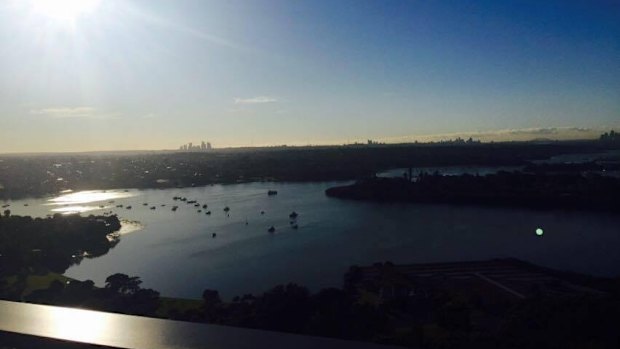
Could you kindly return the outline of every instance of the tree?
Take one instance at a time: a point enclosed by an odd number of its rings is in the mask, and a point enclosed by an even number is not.
[[[204,301],[203,307],[204,315],[204,319],[208,322],[217,322],[221,318],[221,314],[220,310],[221,306],[221,301],[218,290],[205,289],[203,292],[202,297]]]
[[[139,277],[129,277],[128,275],[120,273],[116,273],[108,277],[105,281],[106,283],[105,288],[113,291],[117,293],[129,295],[134,294],[140,290],[140,286],[139,286],[142,282]]]
[[[213,305],[221,303],[221,299],[220,298],[219,293],[217,290],[205,289],[203,292],[202,297],[206,305]]]
[[[256,300],[256,313],[255,318],[257,327],[265,329],[288,332],[301,332],[307,324],[311,315],[311,305],[309,291],[304,287],[290,283],[286,285],[280,285],[266,292]]]
[[[3,211],[5,217],[9,217],[11,213],[11,211],[7,209],[8,210],[4,210],[4,213]]]
[[[127,309],[128,313],[145,316],[154,315],[159,307],[159,292],[151,289],[138,289],[130,298],[130,303]]]

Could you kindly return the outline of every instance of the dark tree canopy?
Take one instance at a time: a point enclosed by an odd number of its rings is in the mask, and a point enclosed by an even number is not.
[[[140,290],[140,284],[143,282],[137,277],[129,277],[128,275],[120,273],[116,273],[106,278],[105,283],[106,283],[105,287],[113,291],[113,292],[128,295],[132,295]]]
[[[122,227],[117,216],[93,216],[83,217],[76,215],[65,216],[58,214],[48,218],[33,218],[28,216],[0,215],[0,272],[9,273],[15,273],[21,270],[30,269],[62,273],[70,266],[86,257],[96,257],[106,253],[118,243],[118,236],[109,235]]]

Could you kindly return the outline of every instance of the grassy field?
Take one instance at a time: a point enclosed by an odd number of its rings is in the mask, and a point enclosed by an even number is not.
[[[60,274],[50,272],[42,275],[29,275],[21,280],[15,274],[4,279],[7,288],[13,290],[18,294],[19,298],[23,299],[34,291],[49,288],[52,282],[57,280],[64,284],[73,279]],[[164,297],[160,297],[160,305],[157,311],[157,317],[169,318],[171,313],[182,313],[188,310],[199,309],[202,304],[202,300],[176,298]]]
[[[170,312],[174,310],[174,311],[179,312],[184,312],[188,310],[197,309],[203,304],[202,300],[186,299],[176,298],[160,297],[160,305],[157,311],[157,316],[164,317],[169,317]]]
[[[48,288],[53,281],[57,280],[65,284],[72,279],[60,274],[50,272],[46,274],[40,275],[27,275],[21,283],[16,275],[10,276],[5,279],[9,288],[18,288],[21,290],[20,295],[23,298],[31,293],[36,290],[44,289]]]

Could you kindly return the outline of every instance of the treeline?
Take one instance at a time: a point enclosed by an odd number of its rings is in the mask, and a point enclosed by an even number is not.
[[[458,176],[443,176],[439,174],[422,174],[415,180],[396,178],[374,178],[358,181],[353,185],[330,188],[326,190],[326,195],[339,198],[360,200],[432,203],[467,204],[526,207],[531,208],[559,208],[618,211],[620,207],[617,203],[620,193],[620,179],[596,175],[584,176],[577,174],[527,174],[519,172],[501,172],[493,175],[479,176],[466,174]]]
[[[418,144],[298,148],[250,149],[204,153],[183,153],[124,155],[96,155],[10,156],[0,157],[0,199],[10,199],[51,194],[67,189],[77,190],[133,188],[163,188],[201,186],[216,183],[231,183],[257,181],[318,181],[354,179],[367,177],[385,169],[402,167],[480,165],[492,166],[525,164],[528,160],[543,159],[559,154],[598,152],[608,149],[605,142],[559,142],[548,144],[521,143],[473,144],[460,145]]]
[[[608,171],[620,171],[620,162],[612,162],[590,161],[592,162],[574,163],[554,163],[530,164],[524,167],[523,171],[527,173],[546,174],[556,174],[561,173],[565,174],[600,173]]]
[[[170,319],[337,338],[407,346],[421,348],[616,348],[620,342],[616,328],[620,318],[620,284],[618,279],[606,281],[607,287],[602,295],[585,295],[570,297],[542,294],[522,300],[516,298],[500,299],[465,296],[456,290],[436,288],[421,293],[395,292],[386,297],[384,291],[404,277],[381,272],[373,279],[364,281],[365,287],[327,288],[313,294],[307,288],[294,284],[280,285],[260,295],[246,294],[227,302],[221,299],[217,291],[208,289],[203,292],[202,301],[189,309],[168,309],[164,314],[160,311],[164,302],[154,290],[140,288],[140,278],[117,274],[108,277],[104,288],[96,288],[92,281],[63,283],[55,282],[47,289],[34,292],[25,299],[32,302],[84,308],[135,315],[164,317]],[[421,285],[414,280],[413,285]]]
[[[138,277],[130,277],[124,274],[117,273],[108,277],[103,288],[95,287],[94,282],[90,280],[83,281],[72,280],[64,284],[59,281],[53,281],[47,289],[37,290],[26,296],[24,300],[34,303],[84,308],[97,310],[143,316],[155,317],[159,306],[159,292],[153,290],[140,287],[141,281]]]
[[[361,340],[376,340],[378,335],[386,330],[388,325],[388,313],[370,304],[359,303],[353,295],[343,290],[335,288],[324,289],[312,295],[307,288],[295,284],[277,285],[263,294],[255,295],[248,294],[236,297],[230,302],[222,302],[216,290],[204,290],[203,295],[203,303],[201,307],[183,312],[170,312],[169,317],[177,319],[232,326],[322,336]]]
[[[59,214],[46,218],[33,218],[29,216],[15,216],[10,214],[10,210],[5,210],[0,219],[0,276],[20,273],[24,271],[36,273],[45,273],[49,271],[63,274],[72,264],[79,263],[84,257],[96,257],[105,254],[118,243],[119,239],[113,233],[120,229],[121,225],[119,219],[115,216],[93,216],[83,217],[76,215],[63,216]]]

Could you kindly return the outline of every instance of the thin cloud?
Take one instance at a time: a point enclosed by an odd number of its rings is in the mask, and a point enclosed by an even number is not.
[[[549,127],[547,128],[533,128],[517,129],[507,130],[504,132],[511,134],[530,134],[547,135],[551,135],[569,132],[580,133],[589,133],[593,131],[591,128],[569,127]]]
[[[277,99],[272,97],[262,96],[256,96],[258,97],[246,98],[235,98],[234,102],[236,103],[234,104],[258,104],[273,103],[277,102]]]
[[[45,108],[41,109],[31,110],[30,113],[34,115],[41,115],[50,117],[55,118],[90,118],[96,115],[96,109],[89,107],[53,107],[51,108]]]
[[[496,131],[495,134],[523,135],[528,136],[553,136],[558,135],[562,137],[571,137],[582,134],[587,135],[595,135],[601,131],[592,128],[570,127],[543,127],[541,128],[534,128],[514,129],[502,130]],[[491,136],[494,132],[490,132]]]
[[[35,115],[47,117],[57,119],[107,119],[112,118],[116,116],[116,114],[108,113],[104,113],[99,111],[95,108],[82,106],[83,107],[53,107],[40,109],[36,109],[30,110],[30,114]]]
[[[506,133],[514,135],[551,135],[559,133],[558,129],[554,127],[550,128],[535,128],[519,129],[505,130],[504,133]]]
[[[378,139],[389,143],[408,142],[415,140],[424,142],[431,141],[439,141],[460,138],[466,139],[470,137],[486,142],[495,141],[526,141],[540,139],[561,140],[584,139],[596,139],[603,131],[603,129],[595,128],[571,127],[542,127],[540,128],[502,129],[498,130],[446,133],[410,136],[390,137]]]

